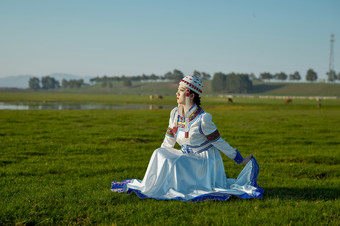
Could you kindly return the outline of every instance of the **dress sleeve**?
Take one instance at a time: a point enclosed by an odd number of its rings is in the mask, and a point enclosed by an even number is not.
[[[176,142],[175,139],[175,135],[173,131],[174,123],[175,119],[174,121],[177,111],[177,107],[173,109],[170,114],[169,124],[166,132],[165,137],[161,146],[163,148],[172,148],[174,147]]]
[[[238,164],[240,164],[243,160],[243,158],[237,149],[232,148],[226,141],[222,139],[217,128],[213,122],[212,123],[212,118],[211,114],[207,113],[205,113],[202,118],[201,123],[201,131],[212,144],[219,150],[232,159]]]

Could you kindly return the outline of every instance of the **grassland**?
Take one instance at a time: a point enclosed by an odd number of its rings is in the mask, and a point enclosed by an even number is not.
[[[288,225],[292,224],[315,225],[340,225],[340,191],[340,100],[323,100],[321,109],[316,108],[316,102],[312,100],[294,100],[292,104],[286,105],[280,100],[271,100],[240,98],[234,98],[234,104],[227,104],[225,100],[217,97],[205,97],[202,101],[204,109],[213,114],[213,119],[223,138],[233,146],[238,148],[243,155],[254,153],[260,166],[258,184],[266,190],[262,200],[245,200],[234,198],[224,202],[218,201],[210,201],[196,203],[173,201],[141,200],[137,196],[110,192],[110,181],[131,178],[142,179],[152,153],[162,142],[168,121],[169,110],[44,110],[22,111],[0,110],[0,224],[137,224],[141,225],[148,224],[197,224],[256,225],[261,224]],[[112,104],[117,102],[126,104],[149,103],[147,96],[126,96],[107,94],[85,94],[27,93],[7,94],[1,93],[0,101],[13,101],[17,100],[35,102],[45,101],[92,102],[100,101]],[[224,164],[227,176],[232,178],[237,176],[242,168],[224,156]],[[159,103],[174,104],[173,98],[166,97]]]

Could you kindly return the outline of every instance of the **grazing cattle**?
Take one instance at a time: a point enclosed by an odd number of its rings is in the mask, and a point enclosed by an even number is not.
[[[233,103],[233,102],[232,98],[228,98],[227,101],[228,99],[228,103]]]
[[[292,99],[291,98],[287,98],[289,99],[286,99],[284,103],[286,104],[291,103],[292,103]]]
[[[163,99],[163,96],[161,95],[156,95],[156,98],[159,99]]]
[[[153,100],[153,95],[150,95],[150,100]]]
[[[317,98],[316,101],[317,99],[317,108],[320,108],[321,106],[321,98]]]
[[[161,106],[159,106],[149,105],[149,110],[160,109],[164,108]]]

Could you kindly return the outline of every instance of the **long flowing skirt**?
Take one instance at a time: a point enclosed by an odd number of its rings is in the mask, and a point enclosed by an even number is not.
[[[257,179],[259,168],[255,158],[252,158],[245,166],[237,178],[238,179],[227,179],[224,169],[222,158],[219,151],[214,146],[208,150],[198,154],[195,153],[185,154],[176,149],[171,149],[159,148],[155,150],[152,156],[143,180],[134,179],[130,179],[120,182],[112,181],[111,190],[117,192],[125,192],[129,193],[134,192],[141,198],[168,199],[174,199],[184,201],[200,201],[208,199],[226,200],[233,195],[242,198],[262,198],[263,189],[257,185]]]

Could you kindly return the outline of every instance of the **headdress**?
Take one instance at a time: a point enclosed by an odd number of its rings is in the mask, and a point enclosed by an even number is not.
[[[202,83],[200,79],[195,76],[189,75],[188,75],[181,80],[179,84],[182,85],[183,85],[193,91],[198,94],[201,94],[202,92]]]

